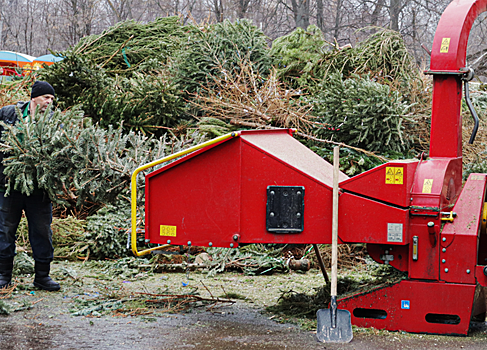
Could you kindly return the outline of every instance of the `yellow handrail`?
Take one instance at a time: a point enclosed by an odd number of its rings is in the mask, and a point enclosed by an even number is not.
[[[163,249],[169,245],[165,245],[143,250],[139,252],[137,248],[137,237],[136,233],[137,227],[136,215],[137,207],[137,190],[136,181],[138,173],[142,171],[155,166],[201,149],[228,139],[232,137],[236,137],[240,135],[237,131],[221,136],[200,144],[152,162],[148,163],[137,168],[133,173],[131,177],[131,243],[132,251],[136,256],[140,256],[148,254],[153,251]]]

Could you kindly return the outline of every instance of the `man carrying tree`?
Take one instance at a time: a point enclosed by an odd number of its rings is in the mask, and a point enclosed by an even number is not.
[[[23,210],[27,218],[29,238],[35,262],[35,275],[33,285],[39,288],[50,291],[56,291],[60,289],[60,285],[49,277],[50,267],[53,257],[52,232],[51,228],[52,218],[52,203],[43,190],[36,188],[32,194],[28,196],[16,190],[11,190],[9,196],[5,195],[7,182],[16,179],[8,179],[3,172],[4,168],[3,162],[4,154],[0,152],[0,289],[9,286],[11,282],[15,250],[16,232],[22,216]],[[53,101],[55,94],[53,87],[49,83],[42,81],[36,81],[32,88],[30,101],[4,107],[0,111],[0,120],[7,124],[13,125],[21,118],[27,122],[38,112],[44,112]],[[16,107],[20,110],[21,116],[19,116]],[[0,132],[4,128],[0,126]]]

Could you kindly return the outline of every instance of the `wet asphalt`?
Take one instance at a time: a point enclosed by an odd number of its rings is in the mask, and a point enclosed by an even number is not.
[[[184,314],[171,314],[155,317],[148,315],[144,317],[76,317],[61,313],[50,313],[48,308],[31,310],[0,317],[0,350],[88,349],[146,350],[167,349],[250,349],[254,350],[263,349],[273,350],[282,349],[298,350],[305,349],[361,349],[365,350],[424,349],[487,349],[486,338],[474,336],[487,330],[485,324],[477,324],[473,336],[463,337],[428,336],[355,329],[353,342],[346,344],[325,344],[317,342],[314,333],[302,330],[295,325],[278,323],[261,313],[259,309],[237,304],[220,309],[215,312],[201,311]]]

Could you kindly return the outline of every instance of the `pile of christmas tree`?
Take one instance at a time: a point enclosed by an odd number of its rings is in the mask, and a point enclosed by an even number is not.
[[[342,160],[342,169],[353,175],[377,165],[387,158],[405,158],[421,150],[420,132],[413,132],[429,103],[419,71],[397,33],[381,29],[367,29],[370,36],[354,47],[342,47],[326,41],[318,28],[312,26],[307,31],[299,29],[269,45],[263,33],[248,21],[226,22],[201,26],[182,24],[178,17],[166,17],[150,23],[122,22],[100,34],[84,38],[76,45],[59,54],[65,59],[39,71],[36,78],[50,82],[57,92],[57,108],[52,116],[49,112],[37,114],[33,124],[20,119],[15,127],[5,127],[0,150],[9,154],[4,161],[9,178],[8,191],[16,189],[29,194],[37,187],[43,189],[57,205],[57,213],[72,213],[84,219],[107,205],[128,206],[130,175],[136,167],[208,138],[238,129],[288,127],[297,127],[301,140],[322,156],[329,157],[332,144],[340,143],[349,146]],[[27,95],[31,76],[4,89],[2,105],[11,103],[21,95]]]

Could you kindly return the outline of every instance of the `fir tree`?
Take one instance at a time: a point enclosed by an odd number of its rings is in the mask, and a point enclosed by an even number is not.
[[[145,164],[186,147],[194,142],[201,142],[200,137],[196,134],[190,136],[194,138],[177,139],[164,136],[158,139],[134,132],[122,133],[122,124],[115,128],[111,126],[106,129],[92,123],[90,118],[85,118],[82,110],[76,107],[66,112],[55,111],[52,115],[48,109],[45,113],[36,113],[30,122],[21,118],[14,126],[3,123],[2,143],[0,143],[0,151],[7,153],[4,159],[5,173],[8,177],[7,195],[14,189],[30,196],[36,188],[45,190],[52,202],[80,207],[86,202],[102,205],[114,202],[120,193],[128,190],[132,172],[141,165]]]

